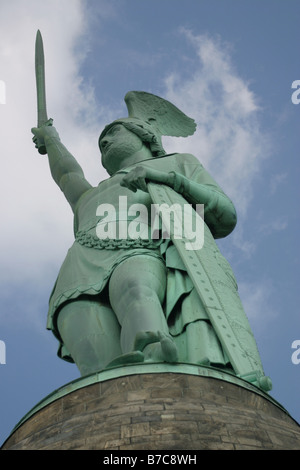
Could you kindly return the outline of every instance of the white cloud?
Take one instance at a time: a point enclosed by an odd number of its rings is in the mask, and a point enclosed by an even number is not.
[[[268,141],[260,129],[259,124],[259,114],[260,110],[256,98],[246,82],[240,77],[231,62],[228,47],[219,40],[202,35],[196,36],[189,31],[183,30],[183,32],[193,46],[198,57],[199,62],[194,72],[187,80],[178,75],[169,74],[165,81],[167,98],[190,116],[196,120],[198,126],[196,134],[188,139],[171,140],[166,138],[167,145],[177,151],[189,152],[195,154],[234,201],[241,216],[245,215],[252,198],[252,185],[260,169],[262,161],[268,154]]]
[[[282,184],[282,183],[286,182],[288,175],[285,171],[284,173],[280,173],[272,175],[271,174],[270,181],[270,192],[272,195],[279,189]]]
[[[274,295],[274,289],[270,281],[259,279],[259,281],[243,282],[239,282],[239,292],[243,305],[244,309],[252,327],[258,333],[262,332],[279,314],[272,302],[272,295]]]
[[[72,240],[72,216],[71,211],[50,175],[46,156],[39,155],[34,147],[30,129],[36,125],[36,98],[34,64],[34,51],[36,30],[41,29],[44,43],[46,70],[46,87],[49,118],[52,116],[62,138],[84,167],[88,168],[88,178],[98,182],[101,178],[100,159],[97,144],[102,109],[96,109],[93,89],[83,85],[79,70],[87,48],[85,36],[87,24],[82,0],[72,0],[72,7],[69,0],[53,0],[49,2],[15,0],[11,2],[2,2],[0,22],[0,48],[1,78],[6,84],[6,105],[0,105],[1,135],[0,143],[1,167],[1,213],[2,219],[1,242],[1,280],[35,279],[36,275],[43,276],[50,266],[56,265],[63,257]]]
[[[275,232],[279,232],[283,231],[288,227],[288,223],[285,217],[279,217],[276,219],[274,219],[267,223],[263,224],[260,225],[259,230],[264,236],[270,235],[271,234]]]
[[[256,248],[256,244],[252,241],[248,239],[244,232],[243,226],[242,224],[238,224],[233,233],[231,237],[233,243],[235,248],[237,248],[243,255],[243,261],[246,260],[250,260],[253,255],[254,255]]]

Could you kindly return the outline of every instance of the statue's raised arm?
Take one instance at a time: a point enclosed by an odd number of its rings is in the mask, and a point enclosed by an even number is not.
[[[74,211],[79,198],[88,190],[92,188],[91,184],[85,179],[83,171],[77,161],[61,142],[58,134],[54,126],[43,126],[39,128],[32,128],[32,132],[37,139],[44,142],[45,148],[48,155],[48,159],[51,173],[54,180],[59,187],[63,192],[73,211]]]
[[[79,199],[84,192],[92,187],[85,178],[82,169],[76,160],[65,147],[61,142],[56,129],[52,126],[53,120],[48,118],[47,114],[46,99],[45,76],[45,66],[43,44],[41,33],[37,30],[35,49],[35,64],[37,97],[37,127],[32,128],[32,133],[34,134],[33,141],[40,154],[48,154],[50,168],[53,179],[64,193],[73,210],[74,210]]]

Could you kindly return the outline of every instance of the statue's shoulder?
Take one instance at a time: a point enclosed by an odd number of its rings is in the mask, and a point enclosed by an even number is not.
[[[196,157],[195,155],[188,153],[176,153],[176,159],[180,162],[188,163],[202,166],[200,162]]]
[[[205,170],[203,166],[199,160],[193,154],[187,153],[176,153],[173,158],[175,159],[178,170],[180,172],[188,177],[192,176],[194,174],[201,174],[206,171]]]
[[[164,160],[168,162],[173,161],[175,161],[179,163],[177,164],[182,164],[184,163],[198,165],[202,166],[202,165],[198,159],[192,154],[188,153],[171,153],[163,156],[154,158],[153,160],[155,161],[160,160]]]

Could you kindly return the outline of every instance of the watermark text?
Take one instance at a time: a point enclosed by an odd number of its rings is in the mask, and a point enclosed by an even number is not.
[[[2,80],[0,80],[0,104],[6,104],[6,86],[4,81]]]
[[[0,340],[0,364],[6,364],[6,346],[4,341]]]
[[[294,340],[291,346],[293,350],[294,348],[295,350],[292,354],[291,359],[293,364],[298,365],[296,364],[300,364],[300,340]]]
[[[134,240],[138,239],[147,240],[145,239],[157,240],[158,238],[167,239],[171,238],[184,240],[186,250],[198,250],[203,247],[204,239],[204,206],[201,204],[197,204],[195,209],[189,204],[180,205],[175,203],[170,206],[166,203],[160,204],[151,204],[151,209],[143,204],[136,203],[128,206],[126,196],[119,196],[119,203],[118,207],[108,203],[100,204],[97,208],[96,214],[99,218],[96,228],[97,237],[101,240],[110,239],[129,239]]]
[[[177,454],[161,453],[151,454],[143,453],[142,458],[138,456],[122,456],[118,455],[110,454],[104,457],[103,462],[104,465],[123,465],[128,466],[132,468],[136,466],[136,464],[151,465],[157,466],[166,465],[176,465],[197,464],[197,454]]]
[[[292,94],[291,98],[292,102],[292,103],[296,105],[300,103],[300,80],[294,80],[291,87],[292,89],[296,89]]]
[[[295,350],[292,355],[292,363],[298,365],[296,364],[300,364],[300,339],[294,339],[296,340],[292,342],[292,349],[296,349]]]

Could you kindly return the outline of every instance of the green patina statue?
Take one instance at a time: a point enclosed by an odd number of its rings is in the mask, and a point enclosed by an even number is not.
[[[185,137],[194,133],[196,128],[195,122],[166,100],[145,92],[128,92],[125,98],[129,116],[117,120],[105,127],[99,138],[99,146],[102,157],[102,164],[110,176],[96,187],[91,186],[78,163],[61,142],[57,131],[47,117],[44,96],[43,74],[38,74],[43,65],[38,58],[37,63],[38,107],[39,113],[38,126],[32,129],[35,143],[41,153],[47,153],[53,179],[63,192],[74,214],[74,230],[75,240],[63,263],[50,298],[47,326],[59,340],[58,356],[76,364],[83,376],[117,365],[148,362],[187,363],[213,367],[244,378],[265,390],[271,390],[270,381],[264,374],[256,344],[237,292],[237,285],[231,267],[221,254],[214,240],[229,235],[236,225],[236,212],[232,202],[194,156],[189,154],[166,154],[160,138],[164,135]],[[191,208],[187,213],[198,229],[192,233],[196,242],[191,242],[191,231],[185,231],[185,227],[191,220],[185,217],[184,207]],[[165,212],[153,226],[154,215],[161,204],[173,209]],[[166,216],[172,213],[175,218],[166,231]],[[204,208],[203,219],[197,213],[201,204]],[[182,230],[179,235],[177,222]]]

